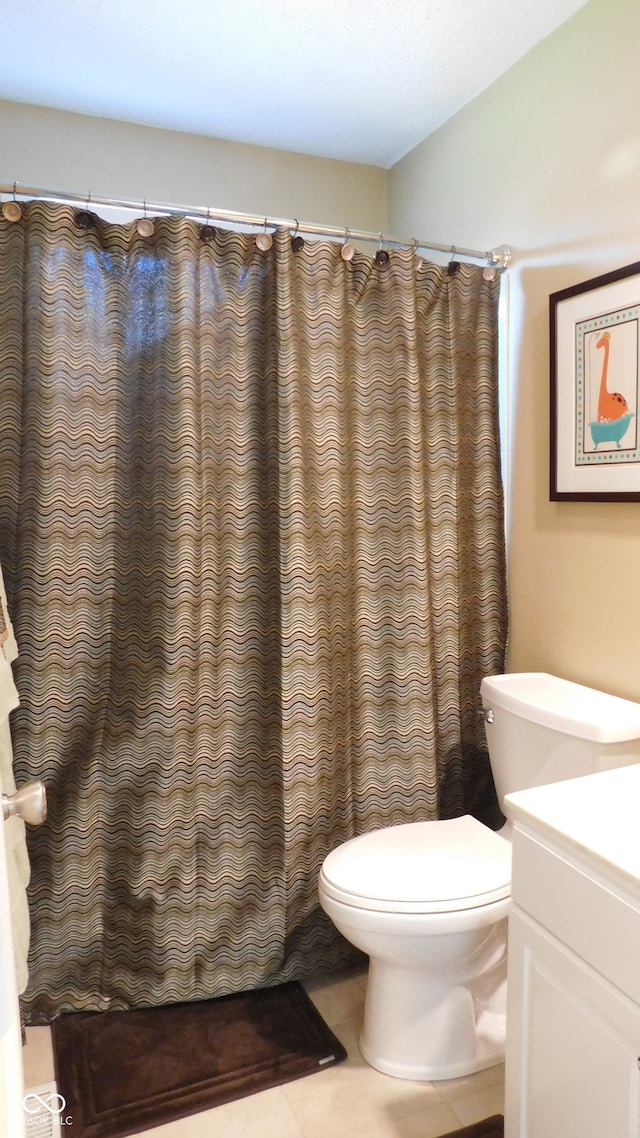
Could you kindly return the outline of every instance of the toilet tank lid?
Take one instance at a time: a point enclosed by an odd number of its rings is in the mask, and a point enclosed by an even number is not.
[[[485,677],[481,683],[481,696],[485,707],[501,708],[530,721],[573,736],[606,744],[640,739],[640,704],[542,672],[526,672]]]

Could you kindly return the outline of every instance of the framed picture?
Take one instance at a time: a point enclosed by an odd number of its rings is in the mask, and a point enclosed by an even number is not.
[[[551,391],[550,500],[583,501],[640,501],[640,429],[638,418],[640,403],[640,261],[550,295]]]

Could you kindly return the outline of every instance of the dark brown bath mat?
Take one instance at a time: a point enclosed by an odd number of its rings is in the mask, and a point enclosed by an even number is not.
[[[495,1115],[490,1118],[455,1131],[443,1136],[443,1138],[504,1138],[504,1119],[502,1115]]]
[[[65,1116],[73,1119],[72,1138],[121,1138],[301,1077],[345,1060],[347,1053],[322,1019],[299,982],[208,1001],[140,1010],[72,1014],[59,1017],[51,1024],[58,1093],[66,1099]]]

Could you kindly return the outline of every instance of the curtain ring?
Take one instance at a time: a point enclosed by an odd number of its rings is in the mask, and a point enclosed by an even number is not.
[[[76,218],[76,223],[82,230],[88,230],[95,227],[95,217],[89,208],[91,200],[91,193],[89,190],[84,210],[77,211]]]
[[[350,231],[346,226],[345,229],[345,234],[340,253],[341,258],[346,262],[350,262],[355,255],[356,249],[348,240]]]
[[[146,198],[143,202],[143,210],[144,216],[136,222],[136,230],[139,235],[144,238],[150,238],[155,233],[155,227],[153,221],[147,217],[146,208]]]
[[[200,238],[203,243],[210,243],[215,238],[215,229],[209,225],[210,213],[210,207],[208,207],[205,223],[200,230]]]
[[[496,278],[497,274],[497,270],[494,264],[489,262],[484,268],[482,273],[484,281],[492,281]]]
[[[378,250],[375,255],[375,261],[377,265],[384,265],[388,263],[389,259],[389,253],[382,248],[383,242],[383,237],[382,233],[379,234],[380,240],[380,246]]]
[[[262,252],[266,252],[270,250],[273,244],[272,236],[267,231],[267,219],[265,216],[264,225],[264,232],[259,234],[256,238],[256,247]]]
[[[2,214],[5,219],[11,223],[15,223],[19,221],[22,215],[22,210],[20,205],[16,200],[16,188],[17,184],[14,180],[13,191],[13,201],[7,202],[2,205]]]
[[[297,219],[294,219],[295,223],[295,229],[291,241],[291,247],[294,252],[299,252],[304,246],[304,239],[298,234],[299,224]]]

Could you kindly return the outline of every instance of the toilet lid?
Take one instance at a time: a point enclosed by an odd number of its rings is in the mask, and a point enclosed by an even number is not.
[[[322,868],[322,887],[334,898],[355,907],[388,911],[419,912],[447,912],[487,905],[509,896],[511,881],[511,844],[471,816],[467,815],[456,819],[414,823],[387,827],[347,841],[327,856]]]

